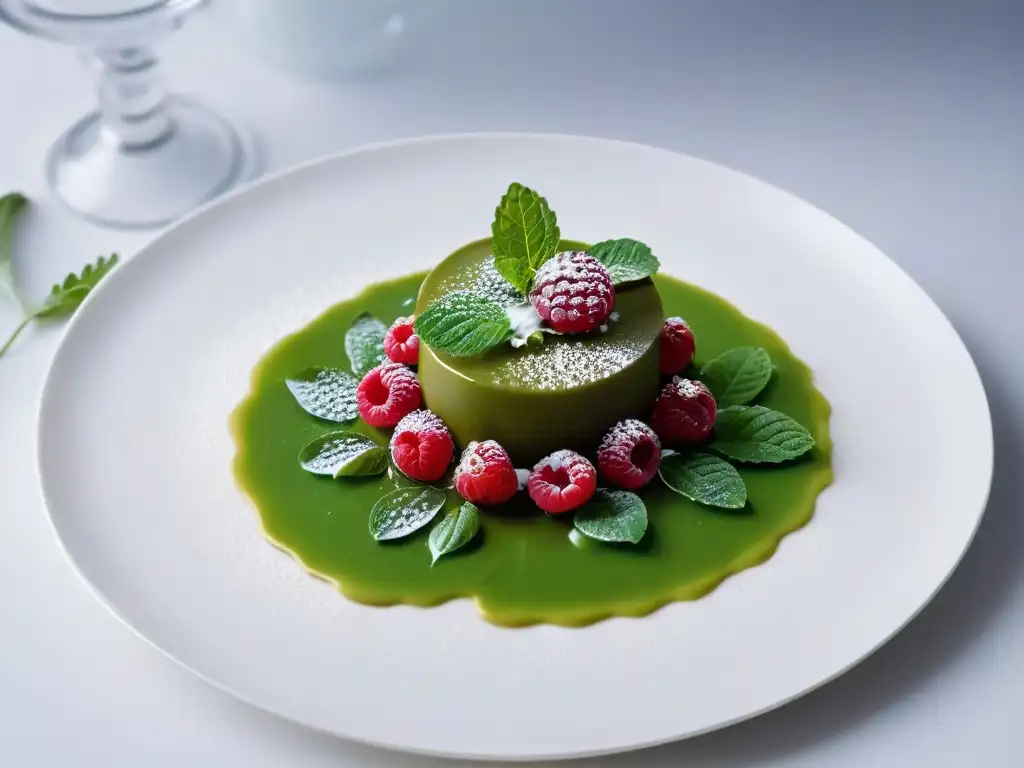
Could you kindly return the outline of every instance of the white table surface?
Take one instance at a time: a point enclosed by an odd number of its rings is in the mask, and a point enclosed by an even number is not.
[[[767,716],[689,742],[581,764],[608,766],[1013,766],[1024,707],[1024,522],[1017,475],[1024,464],[1024,273],[1019,230],[1024,172],[1024,3],[948,0],[667,0],[663,2],[527,2],[500,16],[491,2],[445,29],[407,70],[374,80],[319,85],[291,78],[231,49],[215,17],[196,18],[165,50],[174,84],[241,118],[259,133],[271,169],[361,143],[435,132],[530,130],[595,134],[666,146],[744,170],[807,198],[870,238],[913,275],[947,313],[974,354],[988,390],[995,423],[996,474],[992,500],[976,541],[947,587],[911,626],[868,661],[829,686]],[[408,766],[449,764],[350,745],[278,720],[218,692],[166,660],[107,613],[78,580],[51,535],[39,493],[34,455],[38,395],[61,329],[29,331],[0,367],[0,766]],[[17,265],[24,292],[39,299],[55,279],[103,251],[133,254],[154,235],[101,230],[71,217],[44,193],[42,159],[50,140],[91,105],[90,81],[70,51],[0,29],[0,189],[18,188],[38,199],[17,244]],[[0,329],[16,322],[11,308],[0,305]],[[540,51],[521,56],[527,43]]]

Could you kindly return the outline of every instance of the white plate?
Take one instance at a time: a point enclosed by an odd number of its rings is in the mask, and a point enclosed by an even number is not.
[[[695,735],[773,708],[840,674],[886,641],[928,602],[961,559],[983,514],[992,471],[992,427],[976,367],[950,324],[920,289],[875,247],[812,206],[748,177],[686,156],[625,143],[557,136],[499,135],[430,138],[365,149],[301,167],[222,200],[169,231],[111,276],[74,318],[56,357],[43,396],[39,443],[42,484],[54,527],[78,570],[104,602],[143,637],[207,680],[266,710],[345,737],[406,750],[465,757],[539,758],[617,751]],[[435,609],[364,607],[348,601],[264,541],[253,510],[233,483],[227,416],[246,393],[251,368],[270,345],[369,282],[422,269],[469,240],[486,235],[497,199],[512,179],[537,187],[553,202],[564,235],[593,241],[625,235],[643,238],[661,258],[665,270],[715,291],[776,329],[809,364],[833,407],[835,485],[824,493],[811,525],[787,538],[766,566],[745,571],[702,600],[670,606],[647,618],[610,620],[585,629],[501,629],[484,622],[464,599]]]

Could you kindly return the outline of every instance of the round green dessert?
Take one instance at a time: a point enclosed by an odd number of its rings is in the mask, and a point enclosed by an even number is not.
[[[621,420],[647,416],[660,388],[658,338],[664,319],[660,294],[649,278],[615,288],[615,311],[604,329],[577,336],[543,334],[543,344],[515,348],[507,343],[478,356],[456,357],[421,345],[418,373],[426,406],[442,418],[460,446],[473,441],[494,440],[504,446],[518,466],[526,467],[557,450],[568,448],[583,453],[590,453],[609,428]],[[513,321],[531,312],[497,272],[491,252],[491,239],[474,242],[451,254],[429,273],[419,290],[416,303],[417,316],[434,300],[457,291],[477,292],[507,307]],[[558,250],[586,250],[586,245],[562,240]]]

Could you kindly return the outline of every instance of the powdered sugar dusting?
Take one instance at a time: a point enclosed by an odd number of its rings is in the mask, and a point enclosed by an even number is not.
[[[588,343],[574,337],[561,337],[547,341],[540,349],[528,348],[517,350],[516,354],[500,362],[494,371],[494,380],[497,384],[549,391],[567,389],[602,380],[622,371],[634,363],[648,348],[650,341],[634,337],[619,338],[612,343]]]
[[[421,409],[412,412],[401,419],[395,427],[395,435],[408,431],[410,432],[419,433],[426,431],[447,432],[447,428],[442,419],[431,411],[426,409]]]
[[[439,286],[439,293],[448,293],[458,291],[466,291],[494,301],[504,307],[521,304],[523,299],[513,286],[497,271],[493,255],[462,270],[457,274],[449,277]]]

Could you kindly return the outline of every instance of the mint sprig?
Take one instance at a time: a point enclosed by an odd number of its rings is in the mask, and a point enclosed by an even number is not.
[[[435,351],[458,357],[465,357],[478,355],[511,339],[514,333],[508,313],[498,303],[468,291],[461,291],[445,295],[431,303],[415,321],[415,330],[422,342]]]
[[[751,347],[739,347],[727,351],[705,364],[700,372],[700,377],[712,392],[719,408],[748,404],[757,397],[768,383],[773,373],[772,363],[766,349]]]
[[[691,454],[677,453],[663,456],[658,475],[668,488],[700,504],[727,509],[742,509],[747,502],[747,491],[744,481],[735,468],[729,462],[715,455],[700,452]]]
[[[751,463],[779,463],[800,457],[812,449],[816,442],[807,429],[787,415],[762,406],[731,406],[718,412],[714,429],[714,439],[710,447],[714,451],[736,461]]]
[[[445,492],[428,486],[418,486],[400,488],[387,494],[377,501],[370,513],[369,530],[374,539],[378,541],[385,541],[403,538],[423,528],[435,517],[445,503],[446,497]]]
[[[442,556],[454,552],[470,543],[476,536],[480,527],[480,514],[478,508],[473,504],[467,501],[458,509],[447,514],[431,532],[428,540],[428,544],[432,557],[432,566]]]
[[[560,232],[555,215],[544,198],[531,189],[514,182],[509,187],[496,209],[492,229],[492,248],[497,271],[522,294],[528,293],[537,269],[555,255],[560,238]]]
[[[380,475],[388,468],[388,453],[372,439],[354,431],[335,431],[321,436],[305,445],[299,453],[299,462],[303,469],[313,474],[324,475],[337,478]]]
[[[308,413],[323,420],[339,423],[349,423],[355,420],[359,415],[356,396],[359,381],[346,371],[336,368],[313,367],[304,370],[286,380],[286,385],[298,404]]]
[[[646,531],[648,523],[646,508],[639,496],[629,491],[613,491],[598,489],[591,501],[574,514],[574,528],[588,538],[604,542],[639,543]]]
[[[344,344],[354,374],[360,378],[382,362],[384,357],[383,341],[387,331],[387,326],[382,322],[369,313],[365,312],[355,318],[352,325],[346,333]]]
[[[588,253],[603,264],[608,270],[614,286],[651,277],[658,271],[661,263],[646,244],[629,238],[621,238],[598,243],[588,249]]]

